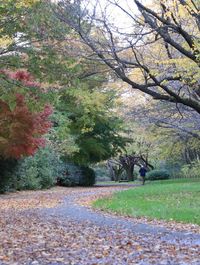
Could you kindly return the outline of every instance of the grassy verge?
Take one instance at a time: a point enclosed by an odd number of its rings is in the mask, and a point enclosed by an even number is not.
[[[94,207],[119,213],[123,215],[127,215],[135,217],[141,217],[143,216],[151,218],[155,218],[159,219],[181,221],[187,223],[192,223],[200,225],[200,179],[193,179],[195,180],[187,179],[177,179],[179,180],[156,181],[141,187],[130,189],[125,191],[117,192],[110,198],[100,199],[94,202]]]

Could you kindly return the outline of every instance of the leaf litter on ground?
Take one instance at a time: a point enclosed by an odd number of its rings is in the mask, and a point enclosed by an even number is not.
[[[59,265],[63,264],[88,265],[102,264],[107,265],[152,264],[166,265],[169,264],[178,265],[191,264],[200,265],[200,246],[190,246],[182,244],[176,244],[162,241],[160,235],[142,234],[138,235],[120,227],[98,226],[90,221],[86,222],[75,221],[69,218],[61,219],[57,217],[45,218],[36,210],[39,208],[50,208],[61,204],[64,197],[72,194],[80,198],[79,194],[87,193],[87,201],[93,199],[89,196],[89,192],[93,192],[94,197],[98,192],[98,196],[107,196],[117,189],[109,188],[73,188],[69,189],[61,188],[56,188],[46,191],[26,192],[22,192],[0,196],[0,237],[0,265],[43,265],[50,264]]]

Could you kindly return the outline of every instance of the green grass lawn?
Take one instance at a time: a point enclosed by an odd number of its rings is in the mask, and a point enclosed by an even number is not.
[[[193,180],[189,179],[181,179],[177,180],[155,181],[143,186],[115,193],[111,198],[100,199],[94,202],[94,207],[119,213],[123,215],[127,215],[137,217],[143,216],[153,218],[168,220],[183,221],[181,222],[189,223],[200,224],[200,179]]]

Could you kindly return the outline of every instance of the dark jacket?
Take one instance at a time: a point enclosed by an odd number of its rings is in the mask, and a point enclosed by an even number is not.
[[[146,168],[142,167],[141,167],[139,171],[140,175],[140,176],[145,177],[147,171]]]

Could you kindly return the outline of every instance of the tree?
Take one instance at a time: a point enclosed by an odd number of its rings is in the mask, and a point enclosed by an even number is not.
[[[132,181],[134,180],[134,176],[133,175],[135,166],[144,166],[147,168],[149,168],[154,169],[154,168],[148,161],[148,156],[145,154],[134,154],[130,155],[122,155],[117,159],[113,160],[113,159],[108,161],[108,166],[111,176],[113,176],[116,182],[118,179],[120,182],[120,176],[124,170],[126,174],[126,178],[128,181]],[[145,182],[145,178],[143,175],[142,179],[142,183],[144,186]]]
[[[11,100],[12,104],[0,98],[0,158],[7,159],[13,158],[14,159],[18,159],[24,156],[33,155],[40,146],[44,146],[45,140],[41,136],[47,133],[51,125],[48,119],[52,111],[52,107],[47,104],[41,112],[31,111],[28,106],[28,102],[26,102],[24,95],[16,92]],[[25,71],[19,71],[14,73],[8,72],[9,77],[15,80],[19,81],[24,85],[37,86],[38,84],[34,82],[31,75]],[[29,92],[29,98],[32,96]]]
[[[178,117],[176,110],[172,111],[166,108],[158,108],[153,105],[152,108],[143,106],[137,109],[128,109],[124,116],[127,122],[126,126],[130,125],[129,134],[129,138],[133,139],[133,142],[126,148],[128,155],[133,152],[146,153],[157,168],[166,169],[173,173],[179,169],[184,164],[189,164],[193,161],[198,160],[200,155],[199,150],[199,143],[198,131],[191,130],[192,122],[188,119],[187,124],[187,131],[185,127],[183,127],[181,117]],[[176,125],[181,129],[177,130]],[[183,119],[183,123],[187,122]]]
[[[93,90],[87,88],[87,84],[83,83],[74,89],[73,87],[60,91],[60,100],[57,106],[57,109],[63,116],[68,123],[70,133],[74,139],[74,143],[77,148],[71,155],[66,157],[76,163],[82,165],[86,165],[98,162],[109,158],[116,155],[124,146],[128,139],[120,135],[123,130],[123,123],[116,115],[113,110],[115,103],[115,98],[113,94],[108,91],[98,91],[94,87]],[[59,120],[58,122],[58,128],[59,126]]]
[[[58,18],[76,31],[85,44],[89,45],[95,59],[99,58],[103,62],[122,80],[127,83],[133,88],[141,91],[157,100],[165,101],[177,104],[181,104],[193,111],[200,113],[199,94],[199,86],[198,82],[199,74],[199,57],[200,53],[199,44],[199,5],[197,1],[188,1],[176,0],[172,2],[168,0],[162,1],[160,0],[156,6],[156,11],[137,0],[134,1],[140,13],[140,16],[120,5],[118,1],[112,0],[106,1],[118,9],[131,20],[133,25],[130,32],[122,31],[110,22],[105,13],[102,12],[101,17],[94,9],[92,13],[86,8],[76,8],[80,4],[80,0],[74,2],[73,6],[67,1],[60,1],[55,11]],[[141,74],[140,82],[136,81],[131,73],[134,70],[138,70]],[[153,52],[154,47],[159,47],[160,52]],[[97,28],[100,34],[93,34]],[[163,54],[161,59],[158,55]],[[186,67],[182,68],[183,62]],[[191,27],[194,23],[196,27]]]
[[[70,83],[73,73],[74,68],[70,64],[74,64],[75,60],[71,59],[68,54],[65,57],[59,47],[64,46],[62,42],[66,37],[68,30],[62,28],[62,24],[53,15],[46,1],[31,0],[27,1],[21,0],[16,1],[10,0],[1,2],[1,27],[2,27],[0,39],[0,96],[2,108],[1,113],[1,117],[7,115],[7,119],[3,120],[2,123],[9,128],[7,134],[2,128],[1,132],[7,143],[2,149],[1,155],[6,155],[8,146],[12,147],[14,140],[14,131],[12,121],[13,119],[18,125],[15,132],[15,141],[19,136],[17,150],[18,154],[12,156],[20,157],[22,155],[34,154],[35,150],[45,141],[39,137],[47,132],[50,125],[48,117],[52,111],[49,103],[54,104],[58,99],[52,96],[51,91],[53,88],[58,89],[64,84]],[[23,144],[24,138],[24,151],[19,151]],[[28,141],[31,143],[28,148]]]

